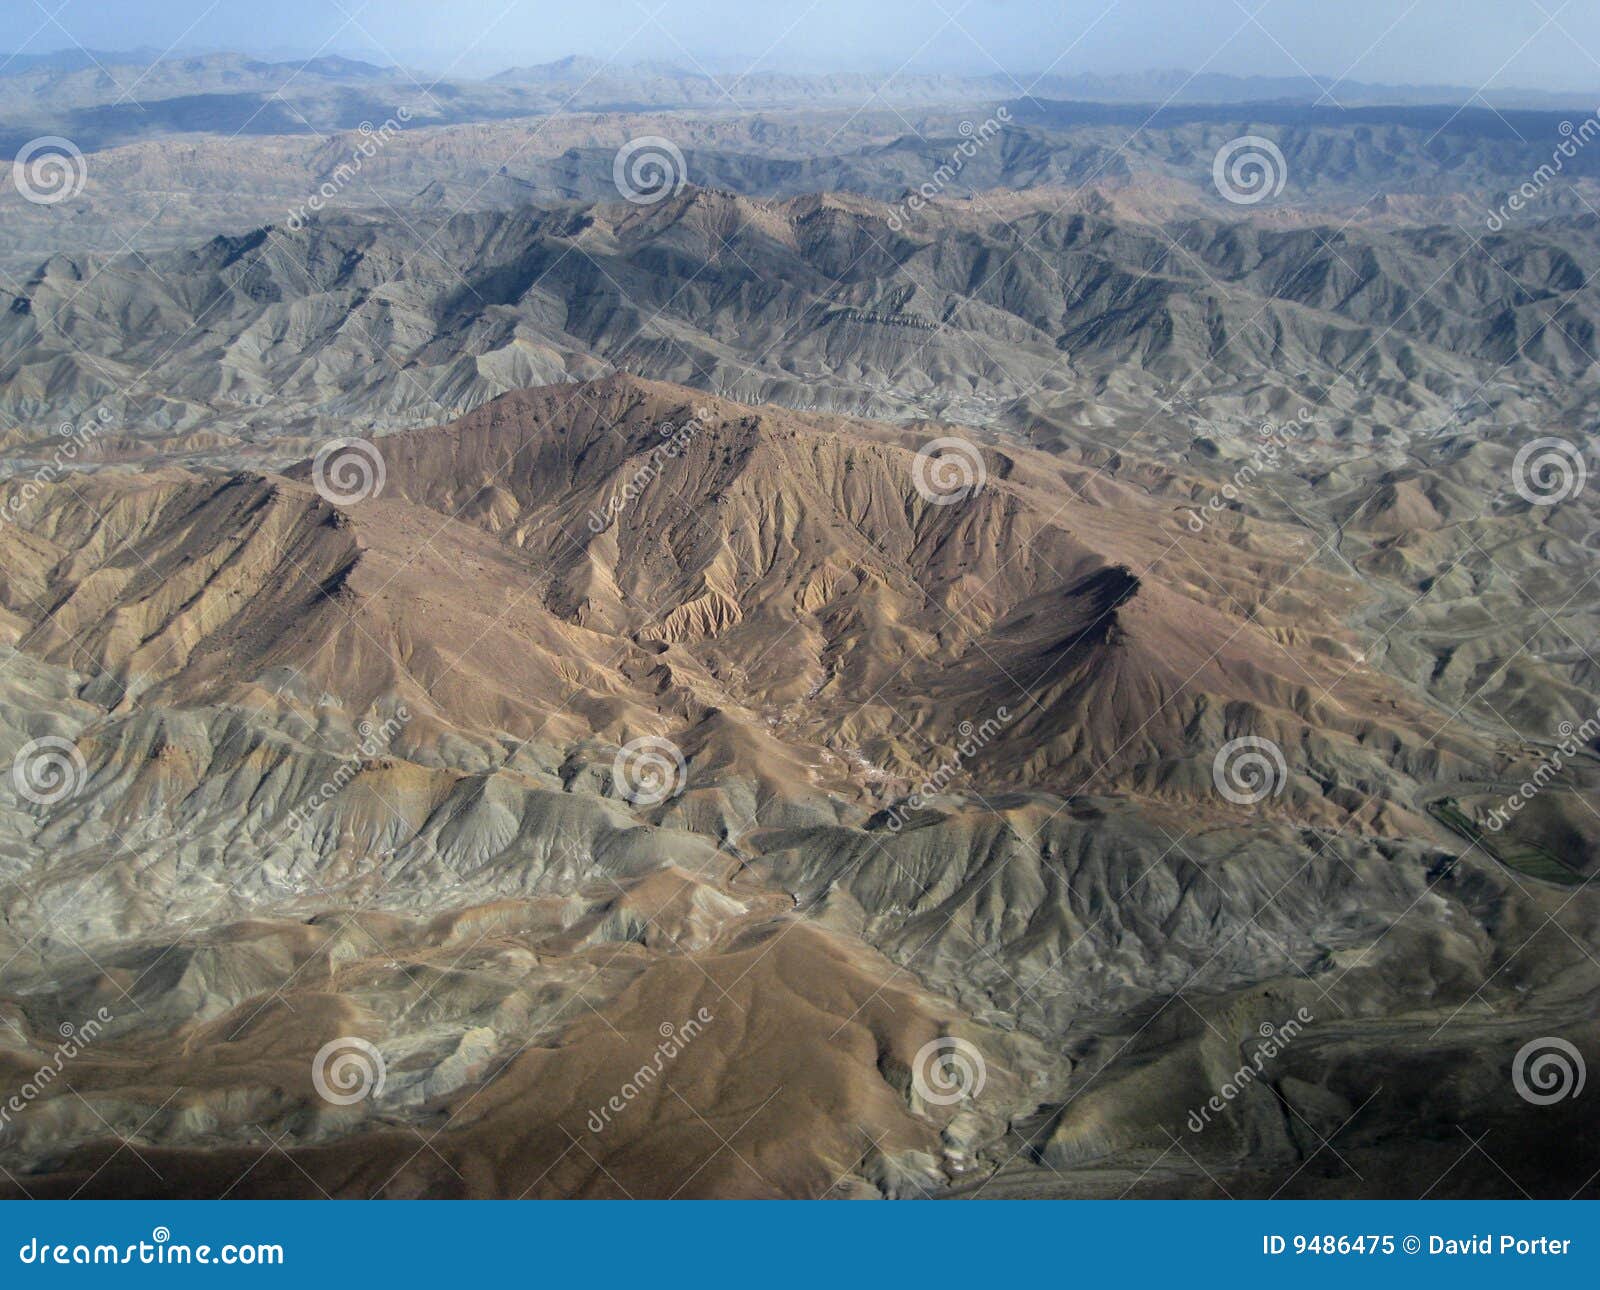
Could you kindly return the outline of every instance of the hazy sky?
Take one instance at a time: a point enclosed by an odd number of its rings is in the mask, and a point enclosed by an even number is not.
[[[79,43],[93,49],[236,49],[284,57],[333,52],[466,75],[578,53],[621,62],[657,60],[717,70],[730,68],[924,70],[1112,72],[1167,68],[1287,76],[1303,71],[1358,80],[1573,89],[1600,86],[1600,0],[1094,0],[744,0],[218,0],[0,0],[0,50],[39,53]]]

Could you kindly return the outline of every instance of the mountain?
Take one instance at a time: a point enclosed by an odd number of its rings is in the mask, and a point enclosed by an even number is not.
[[[1274,103],[1134,106],[1016,96],[1015,85],[974,97],[890,107],[827,102],[743,112],[630,105],[596,114],[517,97],[527,90],[499,85],[493,103],[419,83],[309,74],[295,81],[311,99],[220,91],[259,68],[216,66],[205,90],[139,106],[116,101],[141,73],[124,70],[100,86],[110,101],[53,117],[30,118],[30,91],[21,91],[0,132],[0,157],[43,135],[65,136],[86,153],[79,181],[63,200],[34,204],[10,189],[0,192],[0,264],[24,275],[53,252],[149,252],[335,212],[357,212],[403,226],[418,216],[617,199],[616,156],[633,139],[667,139],[682,159],[671,159],[675,179],[762,199],[850,192],[889,203],[902,226],[922,224],[928,206],[965,205],[1007,220],[1015,208],[1098,214],[1160,224],[1190,216],[1276,228],[1456,225],[1471,233],[1592,214],[1600,201],[1593,153],[1570,140],[1574,112],[1445,106],[1333,106]],[[1216,183],[1214,160],[1233,140],[1265,139],[1277,158],[1258,147],[1280,191],[1245,204],[1227,201]]]
[[[741,66],[718,73],[661,60],[624,63],[571,54],[547,63],[509,67],[478,82],[462,78],[448,82],[449,95],[472,94],[478,85],[531,87],[564,94],[578,111],[629,105],[674,108],[728,104],[743,108],[845,101],[858,104],[876,96],[895,103],[976,101],[1015,96],[1145,105],[1271,104],[1352,107],[1405,104],[1456,105],[1479,101],[1495,109],[1589,106],[1594,96],[1592,86],[1561,91],[1540,87],[1497,89],[1464,85],[1387,85],[1326,76],[1244,76],[1176,69],[1114,74],[1045,72],[927,73],[887,68],[865,72],[777,72]],[[140,101],[202,91],[220,71],[297,82],[322,78],[355,80],[406,79],[425,85],[436,79],[424,71],[387,67],[339,55],[270,58],[238,52],[91,51],[74,47],[49,53],[0,55],[0,75],[21,78],[97,69],[115,80],[127,69],[142,80]],[[78,105],[95,93],[93,80],[46,80],[37,92],[56,102]]]
[[[1228,1052],[1214,1042],[1304,1010],[1343,1017],[1302,1060],[1385,1065],[1473,998],[1535,920],[1556,917],[1574,939],[1518,956],[1467,1046],[1405,1058],[1457,1092],[1435,1114],[1505,1116],[1477,1091],[1520,992],[1560,976],[1577,983],[1600,906],[1458,847],[1422,807],[1431,785],[1515,777],[1516,755],[1374,670],[1346,680],[1355,580],[1190,534],[1189,561],[1229,572],[1230,587],[1206,587],[1160,553],[1185,526],[1142,489],[1087,481],[1044,451],[982,448],[982,487],[951,502],[928,499],[914,431],[718,400],[691,389],[619,377],[503,396],[448,426],[378,438],[343,464],[305,462],[283,474],[170,469],[8,485],[6,748],[49,732],[82,764],[76,793],[8,820],[9,940],[23,1066],[52,1018],[108,1010],[116,1020],[73,1076],[84,1109],[57,1100],[7,1147],[33,1194],[144,1194],[152,1184],[101,1156],[99,1123],[147,1120],[150,1082],[181,1090],[142,1131],[168,1194],[215,1191],[268,1131],[297,1143],[235,1194],[913,1195],[1000,1172],[1002,1187],[1032,1187],[1013,1157],[1093,1193],[1104,1155],[1135,1160]],[[1293,1154],[1299,1118],[1325,1132],[1353,1109],[1340,1079],[1284,1084],[1289,1111],[1251,1100],[1207,1153],[1253,1135],[1265,1160]],[[355,1112],[318,1108],[303,1072],[329,1034],[362,1035],[384,1055],[387,1088]],[[1223,744],[1268,740],[1285,760],[1280,784],[1261,806],[1219,796],[1213,765]],[[1373,1169],[1423,1170],[1444,1150],[1393,1142],[1407,1102],[1375,1101],[1349,1157]],[[980,1055],[988,1091],[970,1110],[928,1097],[918,1054],[959,1040]],[[630,1096],[617,1134],[589,1119],[634,1065],[663,1066],[656,1018],[690,1022],[667,1083]],[[682,758],[659,796],[617,750],[643,738]],[[700,1123],[740,1132],[747,1152],[704,1173]],[[1306,1177],[1306,1195],[1349,1185],[1331,1169]],[[1159,1003],[1183,985],[1197,988],[1192,1016]],[[1180,1189],[1200,1180],[1169,1166],[1154,1178]]]
[[[623,368],[791,407],[961,425],[1001,472],[1024,445],[1057,453],[1070,496],[1117,484],[1159,500],[1172,523],[1212,525],[1249,558],[1313,562],[1364,582],[1375,599],[1361,614],[1362,654],[1425,694],[1459,708],[1484,684],[1496,710],[1519,730],[1551,730],[1584,706],[1591,665],[1569,642],[1585,639],[1592,595],[1566,579],[1591,557],[1593,524],[1585,495],[1560,508],[1531,503],[1514,485],[1528,444],[1569,438],[1594,417],[1596,221],[1588,218],[1517,227],[1481,239],[1451,228],[1279,229],[1193,218],[1164,226],[1087,214],[1014,215],[1009,224],[962,208],[929,209],[918,226],[895,231],[882,204],[844,196],[765,202],[689,189],[648,209],[623,205],[475,214],[404,227],[334,218],[152,257],[51,259],[0,310],[0,409],[17,423],[8,448],[19,470],[48,461],[87,426],[91,459],[276,469],[331,436],[447,420],[505,391]],[[1107,568],[1141,570],[1140,553],[1080,538],[1049,558],[1083,575],[1085,602],[1110,594]],[[1004,668],[1045,669],[1049,643],[1021,618],[991,652]],[[1508,625],[1533,602],[1552,619],[1552,638],[1531,652]],[[1187,562],[1185,582],[1227,589],[1239,606],[1257,602],[1208,561]],[[495,514],[520,515],[543,481],[483,503]],[[872,643],[900,655],[895,604]],[[926,571],[884,566],[885,586],[923,585]],[[981,541],[1000,542],[1015,518],[996,513]]]
[[[0,79],[5,156],[50,133],[73,140],[0,193],[0,1075],[0,1192],[12,1197],[1262,1197],[1595,1195],[1596,1127],[1572,1088],[1600,1052],[1600,683],[1594,430],[1600,426],[1600,184],[1580,109],[1538,94],[1478,101],[1306,77],[936,76],[757,70],[733,83],[660,61],[624,68],[577,57],[469,83],[350,60],[145,55],[20,62]]]
[[[256,423],[313,428],[412,425],[463,410],[509,388],[595,374],[610,366],[772,402],[878,415],[923,415],[1029,427],[1057,407],[1108,419],[1161,407],[1167,387],[1228,399],[1237,414],[1262,417],[1313,402],[1347,435],[1378,414],[1394,429],[1433,427],[1500,374],[1563,401],[1593,364],[1598,223],[1590,216],[1483,236],[1440,226],[1394,229],[1260,228],[1194,218],[1163,226],[1037,207],[1003,221],[977,203],[931,208],[907,227],[884,204],[840,195],[765,202],[689,188],[658,205],[533,208],[389,224],[355,219],[314,220],[151,257],[55,257],[0,297],[0,409],[18,422],[105,405],[127,421],[170,432],[205,425],[251,436]]]

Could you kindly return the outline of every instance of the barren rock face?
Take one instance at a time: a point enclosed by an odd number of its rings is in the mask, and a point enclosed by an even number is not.
[[[567,67],[483,83],[385,146],[364,186],[311,219],[270,213],[342,146],[282,128],[252,143],[251,189],[235,141],[139,127],[105,141],[76,231],[27,209],[0,251],[47,251],[0,287],[0,884],[0,1190],[19,1195],[662,1197],[1592,1194],[1595,1129],[1570,1095],[1600,1051],[1596,621],[1595,407],[1592,164],[1579,164],[1543,219],[1484,233],[1451,222],[1530,155],[1477,114],[1444,126],[1383,106],[1384,133],[1317,108],[1267,107],[1301,190],[1276,218],[1225,203],[1210,181],[1224,110],[1159,120],[1126,151],[1083,105],[1019,104],[956,191],[911,208],[902,195],[980,97],[974,84],[922,79],[904,90],[926,132],[848,110],[851,79],[763,78],[735,108],[689,77],[655,73],[628,109],[559,116],[521,174],[495,163],[576,73]],[[650,202],[610,200],[615,149],[646,127],[681,129],[696,182]],[[271,66],[216,58],[155,70],[152,92],[260,93]],[[312,123],[390,85],[372,69],[329,59],[296,100]],[[57,69],[0,100],[104,110],[91,81]],[[150,197],[144,183],[187,193],[136,254],[101,255]]]

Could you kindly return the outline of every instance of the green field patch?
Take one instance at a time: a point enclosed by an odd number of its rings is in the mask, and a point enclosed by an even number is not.
[[[1478,846],[1498,862],[1518,873],[1540,880],[1570,886],[1582,885],[1588,879],[1573,869],[1547,848],[1503,835],[1494,835],[1481,830],[1452,798],[1427,804],[1429,813],[1452,831]]]

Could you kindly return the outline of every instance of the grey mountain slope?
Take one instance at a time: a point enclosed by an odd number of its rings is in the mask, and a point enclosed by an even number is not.
[[[275,227],[150,259],[56,257],[0,299],[0,408],[23,423],[73,415],[103,403],[131,420],[176,431],[204,423],[249,432],[255,423],[287,423],[371,426],[431,420],[512,388],[615,367],[758,398],[860,411],[958,415],[965,396],[995,412],[1024,394],[1037,405],[1136,372],[1203,391],[1245,386],[1313,394],[1343,384],[1351,412],[1369,398],[1400,423],[1468,397],[1499,371],[1552,388],[1592,370],[1598,319],[1591,278],[1600,259],[1595,218],[1477,238],[1450,229],[1278,230],[1186,220],[1165,231],[1093,216],[1041,214],[1000,225],[971,212],[933,211],[926,223],[895,231],[885,208],[853,198],[801,198],[774,204],[689,189],[653,209],[613,206],[465,215],[412,227],[323,219],[297,230]]]

